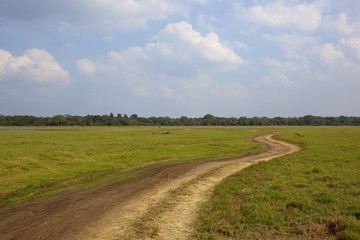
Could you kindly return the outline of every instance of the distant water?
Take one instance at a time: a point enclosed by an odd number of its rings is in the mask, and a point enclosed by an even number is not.
[[[22,129],[0,129],[0,132],[35,132],[39,130]]]

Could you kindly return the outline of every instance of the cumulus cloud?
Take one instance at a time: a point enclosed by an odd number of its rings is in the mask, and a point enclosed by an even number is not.
[[[11,53],[4,50],[0,49],[0,80],[3,80],[13,78],[17,78],[24,79],[29,81],[45,83],[54,83],[66,85],[69,84],[70,80],[69,75],[67,71],[63,70],[59,64],[52,55],[49,54],[46,50],[42,50],[34,48],[25,51],[23,56],[14,57]]]
[[[58,24],[59,28],[64,29],[70,29],[78,27],[90,28],[95,27],[107,28],[130,29],[146,27],[148,21],[159,20],[163,20],[173,15],[183,15],[186,11],[186,5],[182,4],[177,1],[163,0],[152,1],[144,0],[108,0],[104,1],[92,0],[85,1],[81,0],[45,1],[29,0],[25,1],[21,0],[5,0],[0,2],[0,16],[23,21],[44,20]]]
[[[230,47],[222,43],[218,35],[213,32],[203,35],[199,32],[193,29],[191,24],[183,21],[169,24],[161,30],[153,39],[153,41],[143,46],[136,46],[125,49],[119,52],[111,51],[107,53],[107,60],[104,62],[98,62],[87,59],[81,59],[77,61],[79,71],[93,79],[100,75],[106,74],[106,79],[125,85],[134,95],[144,97],[153,96],[157,94],[170,98],[178,102],[183,101],[183,94],[187,95],[189,91],[193,93],[206,90],[208,95],[210,93],[217,96],[231,96],[236,97],[245,91],[239,84],[232,84],[231,82],[223,83],[213,80],[203,81],[203,77],[198,78],[204,74],[220,75],[225,72],[234,71],[245,62],[242,58],[235,53]],[[220,90],[222,91],[210,91],[210,88]],[[157,91],[162,88],[162,93]]]
[[[240,13],[242,18],[248,21],[268,26],[285,28],[288,29],[296,29],[302,31],[311,31],[316,30],[319,26],[321,22],[322,18],[322,13],[320,8],[315,4],[308,4],[306,3],[289,6],[285,5],[285,1],[276,1],[276,2],[268,4],[264,6],[260,5],[256,5],[249,8],[242,9]]]
[[[86,74],[93,74],[98,71],[104,71],[104,69],[117,71],[122,69],[129,73],[130,72],[138,73],[144,71],[147,66],[149,71],[155,71],[165,73],[162,71],[171,70],[174,74],[174,68],[178,68],[180,72],[184,69],[193,69],[196,67],[211,69],[215,69],[223,71],[235,69],[245,62],[245,61],[230,48],[223,44],[216,33],[211,32],[204,36],[199,32],[193,30],[192,25],[186,22],[181,22],[169,24],[154,37],[155,42],[149,43],[142,47],[138,46],[129,48],[119,52],[112,51],[108,52],[108,63],[95,63],[88,59],[81,59],[77,61],[79,71]]]
[[[102,73],[106,73],[118,71],[118,68],[115,66],[97,62],[93,62],[93,61],[86,58],[81,59],[77,60],[77,70],[82,74],[88,76],[93,76],[97,73],[101,72]],[[111,52],[108,54],[111,55]]]
[[[344,59],[344,56],[341,50],[335,48],[333,44],[329,43],[324,43],[320,50],[320,56],[323,61],[328,64],[331,64],[336,62],[336,61]]]
[[[188,59],[188,60],[201,58],[210,62],[214,62],[230,68],[236,67],[245,62],[244,60],[236,54],[233,50],[221,43],[217,34],[213,32],[209,32],[207,35],[203,36],[198,32],[193,29],[191,24],[183,21],[178,23],[168,24],[159,34],[156,38],[158,42],[153,46],[168,55],[181,56],[181,59]]]

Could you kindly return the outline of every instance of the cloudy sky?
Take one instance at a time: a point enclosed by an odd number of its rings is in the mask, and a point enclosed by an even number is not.
[[[121,113],[131,114],[135,113],[141,116],[200,117],[208,113],[218,116],[232,117],[249,116],[301,116],[309,114],[324,116],[360,116],[360,0],[319,0],[311,1],[289,0],[264,1],[260,0],[95,0],[0,0],[0,114],[17,115],[52,116],[58,114],[70,114],[75,115]]]

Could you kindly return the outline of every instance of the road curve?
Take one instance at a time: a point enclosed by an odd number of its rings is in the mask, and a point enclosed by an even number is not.
[[[228,160],[179,164],[170,166],[156,166],[150,167],[145,170],[155,170],[149,174],[126,182],[105,187],[87,187],[70,191],[27,206],[9,217],[0,220],[0,239],[188,239],[192,231],[192,222],[197,218],[197,211],[202,203],[209,198],[215,185],[230,175],[253,164],[289,154],[301,150],[298,146],[272,139],[273,133],[252,138],[255,142],[269,146],[264,152],[257,154]]]

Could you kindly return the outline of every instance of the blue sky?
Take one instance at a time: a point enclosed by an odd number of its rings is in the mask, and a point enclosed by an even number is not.
[[[339,1],[323,0],[310,1],[288,0],[261,1],[209,0],[136,0],[1,0],[0,5],[0,114],[17,115],[52,116],[58,114],[70,114],[75,115],[121,113],[131,114],[135,113],[141,116],[199,117],[209,113],[217,116],[232,117],[249,116],[301,116],[309,114],[324,116],[360,116],[360,2],[356,0]]]

